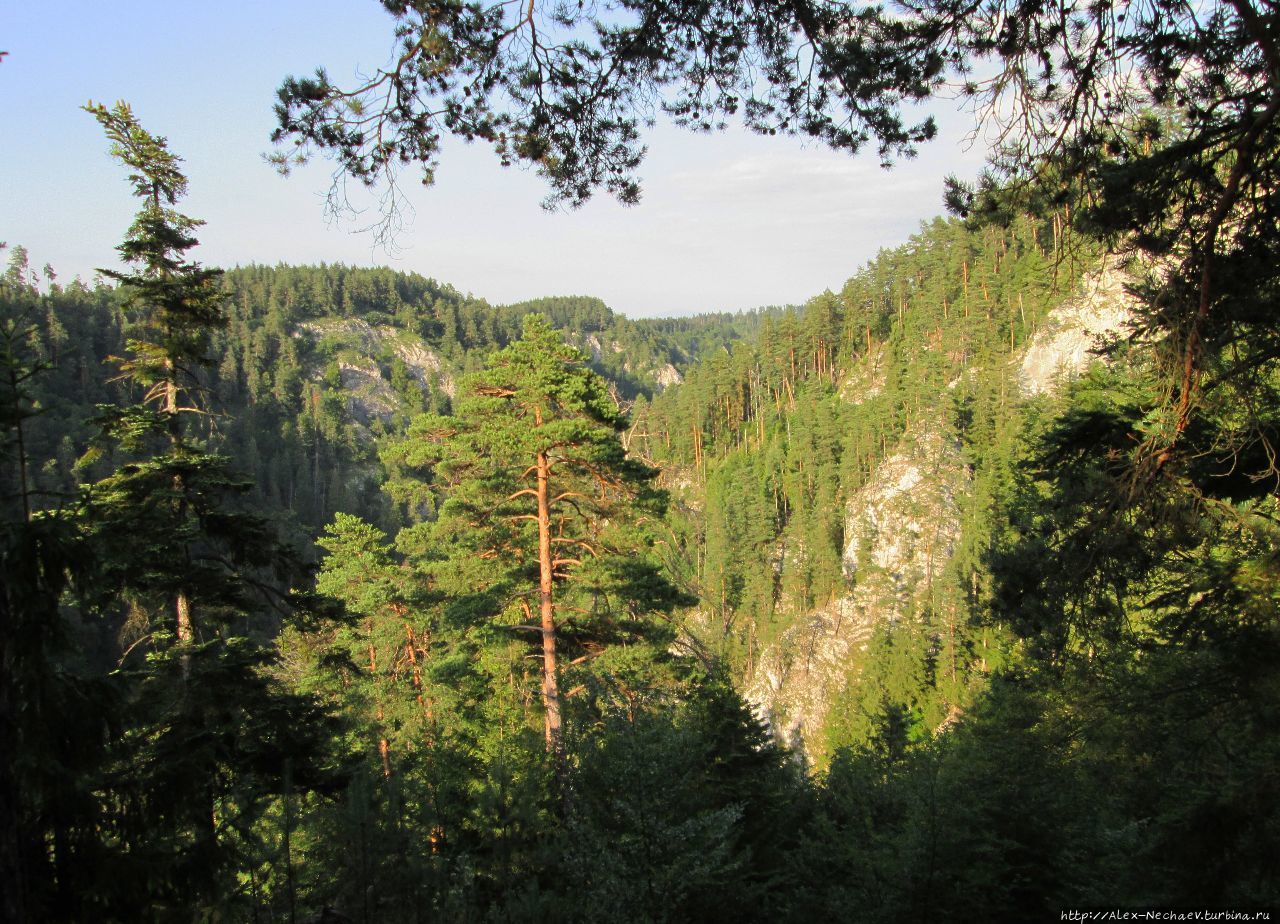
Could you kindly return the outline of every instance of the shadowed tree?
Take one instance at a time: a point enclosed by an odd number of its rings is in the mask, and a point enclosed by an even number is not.
[[[258,846],[249,831],[276,798],[326,782],[322,769],[332,724],[311,698],[289,693],[273,675],[270,636],[279,625],[315,614],[311,597],[283,589],[302,582],[303,570],[295,553],[280,542],[268,520],[246,509],[251,482],[231,470],[228,458],[208,453],[184,422],[202,410],[200,376],[212,332],[225,325],[217,274],[187,259],[199,222],[173,210],[188,185],[165,141],[142,128],[126,103],[109,108],[91,103],[86,109],[102,124],[143,205],[118,250],[134,270],[107,274],[118,281],[129,321],[128,357],[116,360],[124,378],[141,393],[143,404],[98,407],[102,435],[90,455],[117,463],[111,474],[85,489],[81,534],[95,565],[80,598],[85,615],[110,624],[120,621],[122,607],[133,614],[127,648],[110,656],[125,701],[98,780],[108,818],[101,826],[113,853],[112,864],[98,866],[102,881],[82,890],[84,901],[107,917],[166,913],[166,908],[228,908],[243,900],[234,876]]]
[[[191,233],[203,223],[175,211],[173,205],[186,194],[188,183],[180,169],[181,159],[168,150],[166,140],[142,129],[127,103],[119,102],[113,108],[91,103],[84,108],[99,121],[111,143],[111,154],[132,171],[128,177],[142,205],[118,251],[125,262],[134,266],[131,272],[100,271],[121,284],[132,326],[127,344],[131,357],[117,361],[123,374],[145,390],[144,401],[158,409],[158,416],[138,409],[135,413],[120,415],[109,425],[136,438],[140,428],[163,428],[173,460],[187,462],[173,466],[172,489],[178,499],[178,519],[185,515],[185,480],[204,466],[188,471],[196,456],[187,444],[184,416],[199,411],[192,401],[200,390],[194,372],[206,361],[211,333],[227,324],[222,308],[225,296],[214,283],[221,273],[187,260],[186,253],[199,242]],[[173,588],[177,640],[184,645],[194,641],[190,589],[180,583]]]

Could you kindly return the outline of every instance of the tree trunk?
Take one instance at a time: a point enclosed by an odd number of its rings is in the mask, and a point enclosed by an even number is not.
[[[544,706],[546,746],[555,759],[558,775],[563,773],[563,746],[561,704],[558,686],[558,676],[553,599],[553,564],[551,548],[549,483],[550,465],[546,451],[537,454],[537,513],[539,541],[541,638],[543,656],[542,679],[542,697]]]
[[[0,923],[19,924],[26,920],[25,895],[28,883],[24,868],[24,828],[17,823],[22,802],[14,755],[19,752],[19,739],[17,709],[13,694],[16,683],[12,673],[16,654],[13,639],[16,634],[15,613],[10,609],[8,589],[0,588],[0,664],[4,664],[5,674],[0,679],[0,748],[6,756],[0,759],[0,817],[11,819],[0,827],[0,882],[5,884],[0,891]]]
[[[176,450],[182,446],[182,431],[179,416],[179,390],[176,379],[175,364],[171,358],[166,360],[165,365],[168,376],[165,393],[165,410],[168,415],[168,426],[171,445]],[[177,638],[179,645],[190,645],[194,640],[194,634],[189,595],[185,588],[180,588],[177,593],[175,602]],[[186,509],[183,480],[180,474],[174,476],[174,491],[180,499],[179,518],[185,518]],[[181,667],[184,680],[190,674],[191,657],[189,653],[183,653],[181,657]]]
[[[378,696],[376,715],[379,732],[379,743],[378,747],[384,778],[389,780],[392,775],[389,741],[385,734],[385,715],[380,692]],[[377,668],[376,649],[371,642],[368,646],[370,676],[375,684],[377,683]],[[372,623],[370,623],[368,632],[372,633]]]
[[[179,643],[188,644],[193,641],[194,635],[191,617],[189,596],[185,590],[179,590],[176,596],[177,636]]]

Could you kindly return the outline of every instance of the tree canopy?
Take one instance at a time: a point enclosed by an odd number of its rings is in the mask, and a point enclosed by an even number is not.
[[[496,307],[418,275],[327,266],[206,270],[189,257],[199,222],[176,211],[187,187],[180,160],[124,106],[93,107],[141,203],[119,251],[130,267],[88,287],[33,272],[21,247],[0,279],[0,808],[0,920],[735,921],[1042,919],[1076,906],[1265,908],[1276,899],[1280,817],[1280,515],[1280,381],[1276,9],[1242,0],[1198,4],[924,0],[871,8],[840,2],[605,0],[595,4],[383,0],[397,21],[398,61],[349,93],[320,76],[283,87],[280,138],[336,155],[342,172],[371,182],[434,156],[450,131],[544,172],[557,202],[579,203],[599,187],[632,202],[646,123],[661,113],[704,131],[740,112],[751,128],[902,156],[933,132],[919,102],[955,86],[986,114],[998,143],[986,175],[949,186],[954,211],[802,307],[679,321],[632,322],[579,295]],[[1120,336],[1091,359],[1074,349],[1100,313]]]
[[[345,173],[366,182],[394,178],[399,168],[415,164],[430,183],[444,134],[489,142],[503,163],[522,162],[538,169],[551,184],[551,201],[579,204],[601,187],[630,203],[639,197],[636,170],[644,156],[642,130],[661,113],[696,131],[722,127],[736,114],[755,132],[801,135],[850,153],[874,141],[882,158],[909,153],[936,132],[933,119],[913,104],[950,95],[968,98],[999,128],[1002,154],[1034,158],[1069,144],[1095,147],[1133,129],[1132,119],[1152,107],[1169,107],[1188,135],[1255,145],[1274,119],[1275,11],[1244,0],[1190,6],[1168,0],[1092,4],[1075,0],[911,0],[881,6],[828,0],[680,3],[673,0],[631,0],[589,4],[383,0],[394,21],[399,54],[363,84],[341,88],[323,70],[308,78],[288,78],[279,89],[277,141],[330,154]]]

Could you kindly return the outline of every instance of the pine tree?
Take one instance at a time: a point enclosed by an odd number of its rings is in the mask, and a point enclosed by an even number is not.
[[[388,452],[388,458],[402,464],[433,467],[433,478],[445,497],[437,522],[429,524],[431,540],[443,560],[432,567],[440,589],[461,595],[453,608],[501,633],[534,633],[539,641],[540,683],[545,745],[564,775],[564,661],[585,673],[598,657],[607,662],[614,643],[638,640],[653,631],[650,614],[669,610],[683,598],[663,577],[646,552],[648,526],[663,514],[665,495],[650,486],[657,471],[626,457],[619,438],[625,422],[601,378],[588,368],[585,355],[562,342],[543,315],[526,316],[523,338],[489,357],[483,369],[460,384],[456,418],[419,417],[411,427],[408,440]],[[624,698],[644,694],[628,681],[619,681],[613,692]],[[618,677],[628,673],[624,658],[615,658],[609,667]]]

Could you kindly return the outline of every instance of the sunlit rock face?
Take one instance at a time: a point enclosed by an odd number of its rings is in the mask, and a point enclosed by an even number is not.
[[[1060,382],[1080,374],[1099,358],[1098,349],[1107,343],[1126,336],[1133,321],[1136,301],[1127,288],[1135,281],[1123,268],[1120,259],[1110,258],[1098,270],[1085,274],[1076,294],[1051,312],[1024,352],[1018,370],[1018,381],[1024,394],[1030,396],[1054,392]]]
[[[879,465],[870,481],[849,501],[845,532],[844,568],[846,576],[855,581],[855,587],[877,585],[886,591],[908,592],[922,583],[929,584],[952,553],[960,535],[958,496],[968,481],[968,473],[957,441],[934,428],[918,434],[909,434],[898,451]]]
[[[671,363],[666,363],[658,368],[654,373],[654,377],[659,390],[661,390],[681,383],[684,380],[681,374]]]
[[[876,344],[861,360],[857,362],[839,386],[839,393],[842,399],[855,406],[860,405],[880,394],[886,382],[885,355],[884,345]]]
[[[776,642],[763,651],[746,682],[745,696],[778,737],[804,761],[818,759],[825,745],[825,727],[832,705],[849,683],[857,683],[864,653],[876,628],[913,616],[955,552],[961,537],[961,510],[970,489],[971,475],[955,439],[946,432],[947,412],[940,401],[932,423],[907,433],[893,454],[880,463],[867,483],[847,501],[843,563],[848,591],[821,607],[798,613]],[[1109,258],[1096,270],[1085,274],[1075,293],[1052,311],[1026,348],[1010,360],[1023,396],[1049,395],[1100,359],[1099,348],[1129,333],[1137,300],[1128,291],[1134,280],[1117,258]],[[842,397],[855,406],[883,386],[882,358],[873,355],[856,367],[839,389]],[[803,549],[779,550],[782,568]],[[975,367],[968,374],[985,374]]]
[[[779,738],[810,761],[822,747],[822,733],[832,702],[842,691],[876,627],[908,616],[951,558],[960,537],[960,502],[970,478],[957,441],[934,429],[905,436],[897,452],[880,464],[866,485],[849,500],[846,510],[843,567],[851,589],[826,605],[801,615],[776,643],[763,652],[746,689],[746,697]]]
[[[455,396],[456,384],[439,355],[424,345],[399,338],[395,344],[396,354],[405,364],[409,371],[426,391],[433,381],[442,392],[451,398]]]

